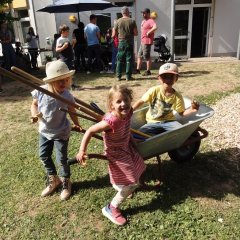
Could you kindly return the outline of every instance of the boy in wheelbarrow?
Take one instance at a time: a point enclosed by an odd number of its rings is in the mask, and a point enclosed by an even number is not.
[[[200,105],[195,101],[193,101],[190,108],[185,109],[184,102],[182,95],[173,88],[174,83],[178,80],[179,73],[177,65],[172,63],[167,63],[160,66],[158,78],[160,85],[152,87],[133,105],[133,109],[135,110],[139,107],[145,103],[149,103],[149,109],[146,115],[146,119],[147,123],[138,130],[148,134],[153,135],[159,134],[165,131],[173,130],[181,127],[182,125],[176,119],[173,113],[174,109],[179,115],[184,116],[190,115],[198,111]]]

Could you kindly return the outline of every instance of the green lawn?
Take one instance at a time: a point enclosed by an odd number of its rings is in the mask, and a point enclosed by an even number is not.
[[[157,239],[196,239],[205,240],[240,239],[240,178],[239,163],[231,150],[226,148],[220,151],[216,151],[208,146],[208,137],[202,141],[201,148],[193,161],[182,164],[177,164],[169,160],[167,154],[163,155],[164,182],[160,188],[139,189],[132,199],[127,200],[122,206],[123,212],[129,221],[126,226],[120,227],[113,224],[101,214],[101,210],[112,198],[115,193],[109,182],[106,161],[94,159],[89,160],[86,167],[72,165],[73,196],[67,201],[61,202],[59,196],[59,192],[47,198],[41,198],[40,194],[44,187],[45,175],[41,164],[38,158],[38,140],[37,125],[31,125],[29,120],[30,114],[29,110],[31,102],[30,89],[21,84],[11,81],[4,84],[5,93],[0,96],[0,190],[0,240],[11,239],[127,239]],[[202,102],[212,105],[232,92],[240,92],[240,70],[238,62],[218,63],[196,64],[182,63],[180,68],[183,73],[177,87],[186,95],[193,96]],[[83,89],[73,94],[83,99],[92,99],[104,106],[105,93],[114,82],[113,77],[92,75],[79,74],[77,81]],[[137,97],[149,87],[156,84],[153,77],[145,80],[141,77],[129,83]],[[156,179],[157,167],[155,159],[146,160],[147,168],[147,181],[151,186]],[[69,157],[75,156],[80,145],[81,137],[80,133],[72,133],[69,146]],[[89,148],[89,153],[101,153],[103,148],[101,141],[92,139]],[[80,120],[86,129],[89,125],[88,121]],[[101,90],[101,96],[96,94]]]

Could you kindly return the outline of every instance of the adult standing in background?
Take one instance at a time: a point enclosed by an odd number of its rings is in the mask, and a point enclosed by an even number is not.
[[[87,49],[88,57],[88,69],[87,74],[90,74],[93,69],[92,68],[92,60],[95,55],[97,68],[101,67],[100,66],[100,42],[99,44],[100,36],[100,30],[98,26],[96,25],[97,21],[97,16],[93,14],[91,15],[90,16],[90,23],[88,23],[84,29],[85,36],[87,40],[87,45],[88,45]]]
[[[114,32],[113,28],[114,28],[113,26],[111,34],[112,42],[112,61],[111,70],[108,71],[108,73],[115,73],[116,69],[116,64],[118,49],[119,42],[118,35],[115,34],[113,37],[113,30]],[[117,19],[114,20],[114,26],[117,22]]]
[[[126,79],[127,81],[132,79],[132,72],[133,52],[134,36],[138,36],[137,26],[135,20],[131,19],[128,7],[125,6],[121,8],[122,18],[118,19],[113,29],[112,37],[118,36],[119,40],[118,52],[117,57],[117,62],[116,73],[118,81],[120,81],[122,76],[122,70],[123,62],[126,62]]]
[[[78,24],[78,28],[74,29],[72,37],[73,41],[73,44],[72,44],[74,51],[76,63],[75,61],[75,68],[76,70],[80,70],[80,57],[81,59],[82,68],[86,71],[85,55],[87,44],[86,45],[86,40],[84,34],[84,24],[83,22],[79,22]]]
[[[141,75],[146,76],[151,75],[151,55],[150,57],[151,51],[151,47],[153,43],[154,37],[154,32],[156,31],[157,27],[156,23],[150,16],[150,9],[146,8],[142,11],[143,16],[143,20],[141,24],[141,44],[138,53],[137,66],[136,73],[140,74],[140,71],[142,63],[142,59],[144,59],[146,62],[147,70]]]
[[[28,34],[27,32],[26,38],[28,45],[28,50],[31,57],[31,61],[32,69],[34,70],[38,70],[39,68],[37,66],[38,49],[38,35],[35,35],[34,30],[32,27],[29,27]]]
[[[13,40],[13,36],[10,30],[9,30],[6,22],[1,22],[0,25],[0,39],[2,46],[2,53],[4,57],[4,66],[7,70],[11,70],[11,67],[16,65],[16,57],[15,52],[12,45]]]

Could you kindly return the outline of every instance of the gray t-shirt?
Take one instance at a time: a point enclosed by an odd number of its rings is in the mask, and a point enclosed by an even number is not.
[[[38,111],[42,113],[42,119],[40,119],[39,124],[39,133],[43,135],[45,137],[50,140],[54,139],[58,140],[61,139],[66,140],[69,138],[71,129],[70,123],[66,116],[65,112],[59,110],[60,107],[67,109],[69,105],[62,103],[62,102],[51,97],[37,90],[35,90],[31,92],[33,98],[38,100]],[[64,90],[64,91],[60,96],[72,102],[75,102],[73,97],[69,91],[68,90]],[[43,88],[47,89],[47,85],[44,85]]]

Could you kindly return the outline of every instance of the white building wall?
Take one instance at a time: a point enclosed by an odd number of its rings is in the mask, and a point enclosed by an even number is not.
[[[236,56],[237,48],[238,47],[240,24],[239,26],[240,20],[240,13],[239,15],[240,7],[240,0],[215,0],[216,2],[215,6],[214,19],[213,29],[212,52],[212,56],[229,55]]]
[[[46,44],[46,38],[48,37],[52,37],[53,39],[53,35],[57,32],[56,25],[55,16],[54,14],[39,12],[36,11],[38,10],[45,7],[46,6],[52,4],[52,0],[46,0],[42,1],[36,0],[32,0],[33,2],[33,7],[35,18],[36,27],[36,31],[39,36],[39,39],[40,47],[43,48],[49,47],[50,46]]]

